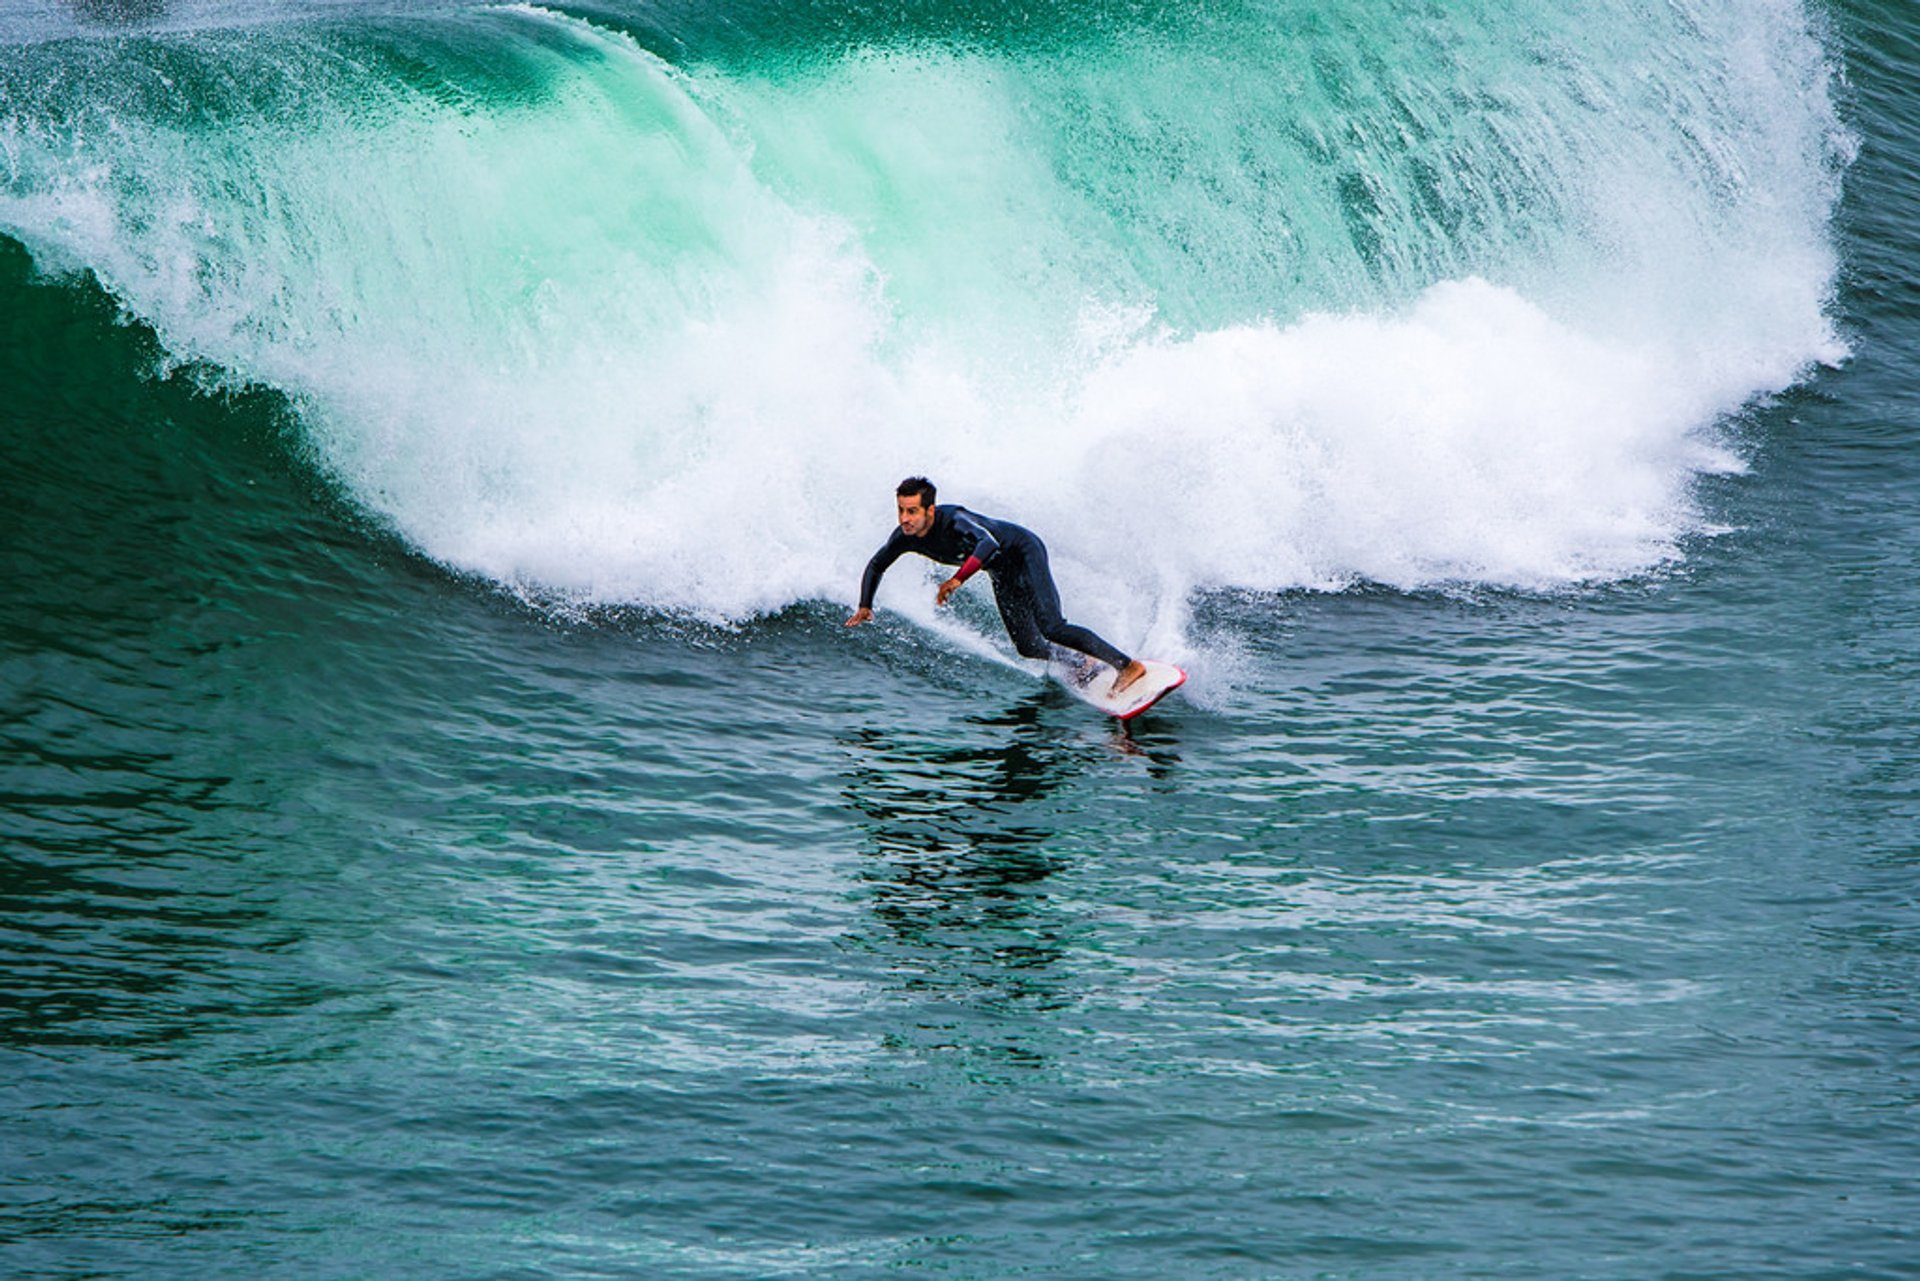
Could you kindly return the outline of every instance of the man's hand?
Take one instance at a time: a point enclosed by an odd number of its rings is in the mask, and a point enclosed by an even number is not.
[[[846,621],[845,626],[850,628],[871,621],[874,612],[868,607],[859,607]]]
[[[942,583],[937,590],[936,601],[936,606],[945,606],[952,595],[963,585],[963,580],[954,575]]]

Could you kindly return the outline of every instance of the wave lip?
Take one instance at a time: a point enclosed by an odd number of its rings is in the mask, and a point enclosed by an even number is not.
[[[0,224],[49,267],[90,270],[177,355],[286,392],[300,409],[315,465],[427,555],[546,600],[633,604],[733,619],[851,590],[900,474],[933,473],[952,496],[1036,526],[1101,630],[1162,629],[1193,589],[1464,582],[1540,588],[1633,575],[1670,559],[1702,522],[1692,482],[1742,465],[1716,424],[1844,350],[1826,314],[1837,266],[1829,223],[1848,144],[1831,107],[1829,61],[1805,10],[1784,0],[1711,0],[1654,15],[1605,3],[1575,19],[1487,2],[1467,15],[1413,18],[1387,3],[1353,5],[1336,21],[1277,5],[1140,32],[1106,24],[1077,47],[992,42],[859,48],[800,63],[670,66],[624,34],[539,6],[31,46],[0,70]],[[1151,586],[1115,591],[1107,570],[1123,551],[1151,567]]]

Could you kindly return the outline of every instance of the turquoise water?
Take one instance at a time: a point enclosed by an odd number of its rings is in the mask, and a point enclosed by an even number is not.
[[[556,1277],[1907,1277],[1918,1259],[1920,643],[1916,204],[1920,23],[1899,4],[1597,3],[1565,16],[1522,4],[280,6],[13,4],[0,19],[0,565],[0,1270],[15,1276]],[[1184,691],[1124,734],[1010,656],[981,587],[941,616],[911,564],[889,575],[875,628],[840,626],[906,471],[1047,536],[1072,615],[1193,672]]]

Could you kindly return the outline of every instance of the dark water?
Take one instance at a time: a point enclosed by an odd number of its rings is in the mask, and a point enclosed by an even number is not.
[[[579,388],[608,342],[592,285],[630,229],[569,224],[591,263],[472,229],[566,206],[566,191],[523,190],[429,236],[375,207],[285,159],[303,137],[353,179],[397,130],[438,180],[517,111],[598,128],[580,174],[651,129],[619,67],[561,94],[553,67],[599,66],[561,34],[515,43],[461,6],[401,21],[362,10],[20,9],[5,60],[0,267],[0,727],[0,1271],[19,1276],[1899,1277],[1920,1275],[1920,783],[1920,295],[1914,283],[1920,27],[1905,5],[1818,8],[1803,32],[1844,75],[1818,84],[1856,147],[1834,208],[1804,172],[1837,356],[1793,317],[1692,298],[1706,342],[1675,357],[1698,422],[1631,388],[1543,442],[1488,419],[1462,372],[1460,419],[1413,419],[1406,494],[1395,443],[1315,396],[1273,412],[1298,454],[1232,432],[1188,442],[1204,465],[1106,518],[1149,544],[1160,597],[1129,603],[1049,477],[1083,483],[1139,424],[1092,389],[1065,420],[1095,457],[1022,444],[952,404],[1035,401],[1053,356],[1006,383],[911,376],[934,353],[1002,354],[974,325],[1052,334],[1050,292],[1120,261],[1181,342],[1110,397],[1195,393],[1178,361],[1254,315],[1213,285],[1231,277],[1264,301],[1260,369],[1286,365],[1323,309],[1396,316],[1428,285],[1477,273],[1582,329],[1672,351],[1671,300],[1644,282],[1613,296],[1582,255],[1621,252],[1664,280],[1705,255],[1669,224],[1593,249],[1597,213],[1544,155],[1609,152],[1591,123],[1531,116],[1461,71],[1481,56],[1544,68],[1533,105],[1604,98],[1634,75],[1585,63],[1502,9],[1035,10],[583,9],[732,107],[783,199],[834,188],[891,301],[876,346],[813,348],[790,382],[774,357],[858,310],[807,310],[768,339],[731,322],[718,263],[789,261],[681,214],[761,207],[706,162],[638,218],[666,272],[649,314],[757,354],[719,381],[814,393],[778,431],[714,389],[648,439],[646,491],[613,441],[622,398]],[[903,562],[877,628],[842,629],[849,576],[885,531],[888,480],[917,448],[1047,525],[1074,607],[1193,668],[1192,689],[1122,734],[1036,675],[994,656],[984,600],[934,625]],[[909,100],[842,80],[899,47],[960,51],[907,77],[943,111],[980,102],[974,54],[1026,85],[1022,120],[1066,130],[1064,76],[1114,143],[1062,132],[1050,185],[993,188],[1087,253],[964,286],[942,254],[997,256],[931,212],[979,157],[938,149],[888,192],[849,177],[854,132]],[[1063,69],[1205,47],[1236,21],[1308,46],[1331,111],[1384,126],[1350,182],[1308,95],[1286,146],[1175,170],[1249,178],[1151,208],[1121,178],[1247,125],[1225,98],[1176,119]],[[1687,134],[1699,225],[1774,241],[1740,121]],[[1537,333],[1550,402],[1583,390],[1551,324],[1472,294],[1446,353]],[[1387,322],[1311,339],[1321,357],[1425,350]],[[1280,217],[1331,261],[1240,272]],[[444,253],[490,264],[444,294],[386,291]],[[318,47],[361,99],[285,97]],[[1413,84],[1496,123],[1426,133]],[[606,517],[598,478],[697,534]],[[859,415],[878,399],[945,425],[887,437]],[[755,94],[812,111],[776,146]],[[1575,518],[1547,473],[1575,476],[1606,519]],[[1259,402],[1269,374],[1203,361],[1209,373]],[[440,410],[466,386],[490,391],[484,420]],[[647,388],[705,355],[654,351]],[[1708,98],[1752,50],[1695,69]],[[422,85],[468,132],[407,110]],[[1692,5],[1681,34],[1749,20]],[[1260,48],[1209,73],[1257,84]],[[1657,99],[1685,104],[1687,78],[1660,63]],[[1698,372],[1740,347],[1746,385]],[[1034,489],[989,479],[997,466],[1040,470]],[[784,427],[822,432],[794,463]]]

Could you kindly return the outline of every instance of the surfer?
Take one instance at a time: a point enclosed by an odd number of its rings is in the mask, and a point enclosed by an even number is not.
[[[859,606],[845,624],[850,628],[871,620],[873,598],[882,575],[903,553],[914,552],[959,569],[937,588],[936,604],[943,606],[971,575],[984,568],[993,582],[995,598],[1002,620],[1019,654],[1044,661],[1054,657],[1052,646],[1068,649],[1110,665],[1117,672],[1112,692],[1120,692],[1146,674],[1146,665],[1120,651],[1092,631],[1065,621],[1044,545],[1038,536],[1018,524],[984,517],[956,505],[936,506],[936,487],[925,477],[904,479],[896,489],[898,525],[882,548],[872,557],[863,574]]]

